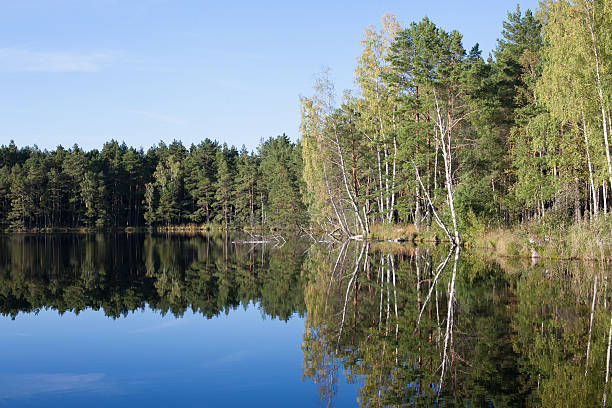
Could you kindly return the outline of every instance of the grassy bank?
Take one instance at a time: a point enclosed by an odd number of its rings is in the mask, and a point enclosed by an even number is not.
[[[534,223],[526,224],[507,229],[498,228],[471,235],[471,240],[467,242],[477,250],[485,250],[491,254],[500,256],[521,257],[536,257],[555,259],[576,259],[612,261],[612,215],[606,218],[602,217],[591,222],[584,222],[567,225],[556,225],[552,223]]]
[[[384,240],[382,241],[400,240],[413,241],[418,237],[419,233],[418,229],[412,224],[372,224],[370,227],[370,233],[367,237],[372,240]]]
[[[461,234],[463,245],[487,256],[531,258],[566,259],[601,260],[612,262],[612,215],[606,217],[601,216],[596,220],[570,224],[566,224],[549,220],[528,223],[506,228],[489,228],[477,223],[473,223],[463,230]],[[417,229],[414,225],[384,225],[376,224],[371,226],[371,231],[368,238],[372,240],[393,241],[420,243],[443,242],[448,240],[443,231],[435,225],[428,228]]]

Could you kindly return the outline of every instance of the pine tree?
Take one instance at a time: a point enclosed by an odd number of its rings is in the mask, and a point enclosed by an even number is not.
[[[235,184],[236,188],[236,197],[235,201],[237,222],[248,224],[252,227],[255,222],[255,214],[257,198],[258,169],[256,157],[247,151],[244,145],[241,150],[238,158],[236,180]]]
[[[188,198],[191,220],[197,222],[210,222],[212,218],[212,208],[214,207],[215,195],[215,186],[217,174],[216,159],[216,155],[220,148],[217,142],[207,139],[196,146],[191,147],[189,156],[185,159],[185,188]]]
[[[9,220],[11,228],[18,230],[22,230],[30,227],[29,219],[33,205],[31,198],[27,193],[26,184],[26,176],[20,164],[16,164],[12,169],[10,178],[11,186],[9,195],[11,202],[11,209],[8,214],[7,219]]]
[[[227,229],[229,225],[234,196],[234,176],[227,147],[228,146],[224,146],[223,150],[219,150],[216,155],[217,176],[217,180],[215,184],[215,197],[218,214],[218,220],[222,222],[226,229]]]
[[[264,205],[266,206],[266,221],[269,226],[273,227],[296,228],[305,220],[305,209],[300,193],[297,169],[297,163],[293,162],[297,156],[293,154],[295,147],[284,134],[275,138],[270,138],[259,146],[259,153],[261,158],[260,169]]]

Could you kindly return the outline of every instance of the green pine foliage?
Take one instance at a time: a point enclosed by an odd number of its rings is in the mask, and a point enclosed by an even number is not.
[[[41,151],[35,147],[18,148],[13,142],[0,148],[0,229],[17,231],[30,230],[52,230],[60,228],[110,229],[147,227],[152,228],[191,224],[217,224],[229,227],[295,228],[306,221],[305,209],[301,200],[302,175],[301,150],[286,135],[263,141],[258,152],[250,152],[244,147],[240,150],[208,139],[187,149],[177,140],[167,146],[163,142],[145,152],[114,141],[106,143],[101,150],[85,151],[75,144],[70,150],[59,146],[53,151]]]

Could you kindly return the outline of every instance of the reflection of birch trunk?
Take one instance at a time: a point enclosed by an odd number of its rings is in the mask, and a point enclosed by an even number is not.
[[[341,259],[342,259],[342,263],[344,264],[344,258],[346,254],[346,249],[348,246],[348,241],[346,241],[342,245],[335,264],[333,268],[328,286],[326,297],[325,308],[324,307],[325,312],[327,309],[327,305],[330,291],[332,282],[336,274],[336,271]]]
[[[345,320],[347,303],[348,303],[348,298],[350,291],[351,287],[356,280],[357,273],[365,250],[367,245],[366,244],[362,245],[360,254],[356,261],[354,270],[352,274],[351,278],[347,286],[344,304],[343,309],[341,324],[340,330],[338,338],[338,346],[341,338]]]
[[[417,304],[417,310],[420,310],[421,305],[420,307],[421,302],[420,293],[421,275],[420,270],[420,262],[419,247],[415,247],[415,260],[416,278],[417,276],[416,282]]]
[[[440,320],[439,309],[438,292],[437,287],[435,291],[436,311],[437,324],[438,332],[437,342],[439,345],[440,337]]]
[[[606,374],[604,387],[603,402],[604,407],[606,403],[606,396],[607,386],[609,378],[609,377],[610,355],[612,342],[612,318],[611,318],[609,334],[608,341],[607,355],[606,366]]]
[[[417,304],[417,311],[420,311],[421,307],[421,292],[420,288],[421,284],[421,275],[420,271],[419,254],[419,249],[418,246],[415,250],[415,256],[416,276],[417,280],[416,282]]]
[[[436,275],[435,275],[429,291],[423,304],[420,311],[415,329],[415,333],[417,329],[418,329],[422,315],[433,292],[436,285],[438,279],[442,272],[445,268],[452,254],[452,250],[451,250],[443,262],[439,264],[436,270]]]
[[[455,281],[457,269],[457,265],[459,256],[460,247],[456,246],[454,261],[453,272],[448,293],[447,317],[445,339],[444,337],[443,355],[442,364],[441,368],[442,368],[438,390],[438,395],[441,391],[443,378],[444,378],[445,370],[447,362],[448,354],[448,350],[449,340],[452,336],[453,322],[453,306],[455,286]]]
[[[396,351],[396,365],[397,363],[398,349],[397,345],[399,326],[399,322],[397,302],[396,276],[395,266],[394,264],[393,253],[388,255],[392,273],[392,280],[394,299],[395,325],[395,329]]]
[[[585,376],[587,375],[588,367],[589,354],[590,350],[591,338],[593,322],[595,306],[596,299],[597,285],[597,275],[595,276],[594,285],[594,289],[592,303],[590,318],[589,331],[588,337],[586,357],[585,368]]]
[[[389,335],[388,334],[388,325],[390,313],[390,287],[389,289],[390,283],[390,275],[389,262],[387,262],[386,272],[387,276],[387,283],[386,287],[387,297],[387,306],[386,323],[385,336]]]
[[[383,298],[384,278],[384,272],[383,268],[384,264],[384,259],[381,253],[381,259],[380,274],[381,278],[380,281],[380,293],[379,314],[379,325],[378,329],[380,330],[382,322],[382,304]]]

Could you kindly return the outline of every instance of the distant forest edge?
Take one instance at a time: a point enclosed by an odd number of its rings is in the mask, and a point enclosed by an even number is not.
[[[67,150],[61,147],[51,152],[9,144],[0,148],[0,228],[16,230],[62,227],[84,228],[167,227],[186,224],[209,224],[274,228],[313,228],[348,237],[365,237],[381,225],[414,224],[417,229],[433,227],[458,244],[460,235],[473,228],[503,228],[535,222],[558,226],[606,219],[611,208],[612,168],[610,153],[612,89],[612,1],[597,0],[543,1],[538,12],[509,12],[493,55],[485,61],[477,44],[466,52],[459,31],[447,32],[426,18],[402,28],[394,16],[383,15],[381,28],[368,27],[361,42],[363,50],[355,65],[356,92],[346,92],[339,100],[325,69],[316,81],[313,96],[300,96],[300,138],[295,144],[285,135],[264,140],[254,153],[209,140],[185,148],[180,141],[154,146],[145,152],[111,140],[99,150],[85,152],[77,146]]]
[[[18,149],[13,143],[0,147],[0,211],[3,227],[13,230],[27,230],[63,227],[74,228],[107,228],[170,227],[185,224],[211,224],[231,226],[272,226],[278,228],[290,228],[305,222],[305,211],[300,197],[301,161],[299,146],[284,135],[261,142],[256,154],[207,139],[199,144],[186,148],[179,140],[167,145],[161,143],[145,152],[113,141],[104,144],[101,150],[84,151],[77,146],[67,150],[60,147],[51,152],[28,148]]]

